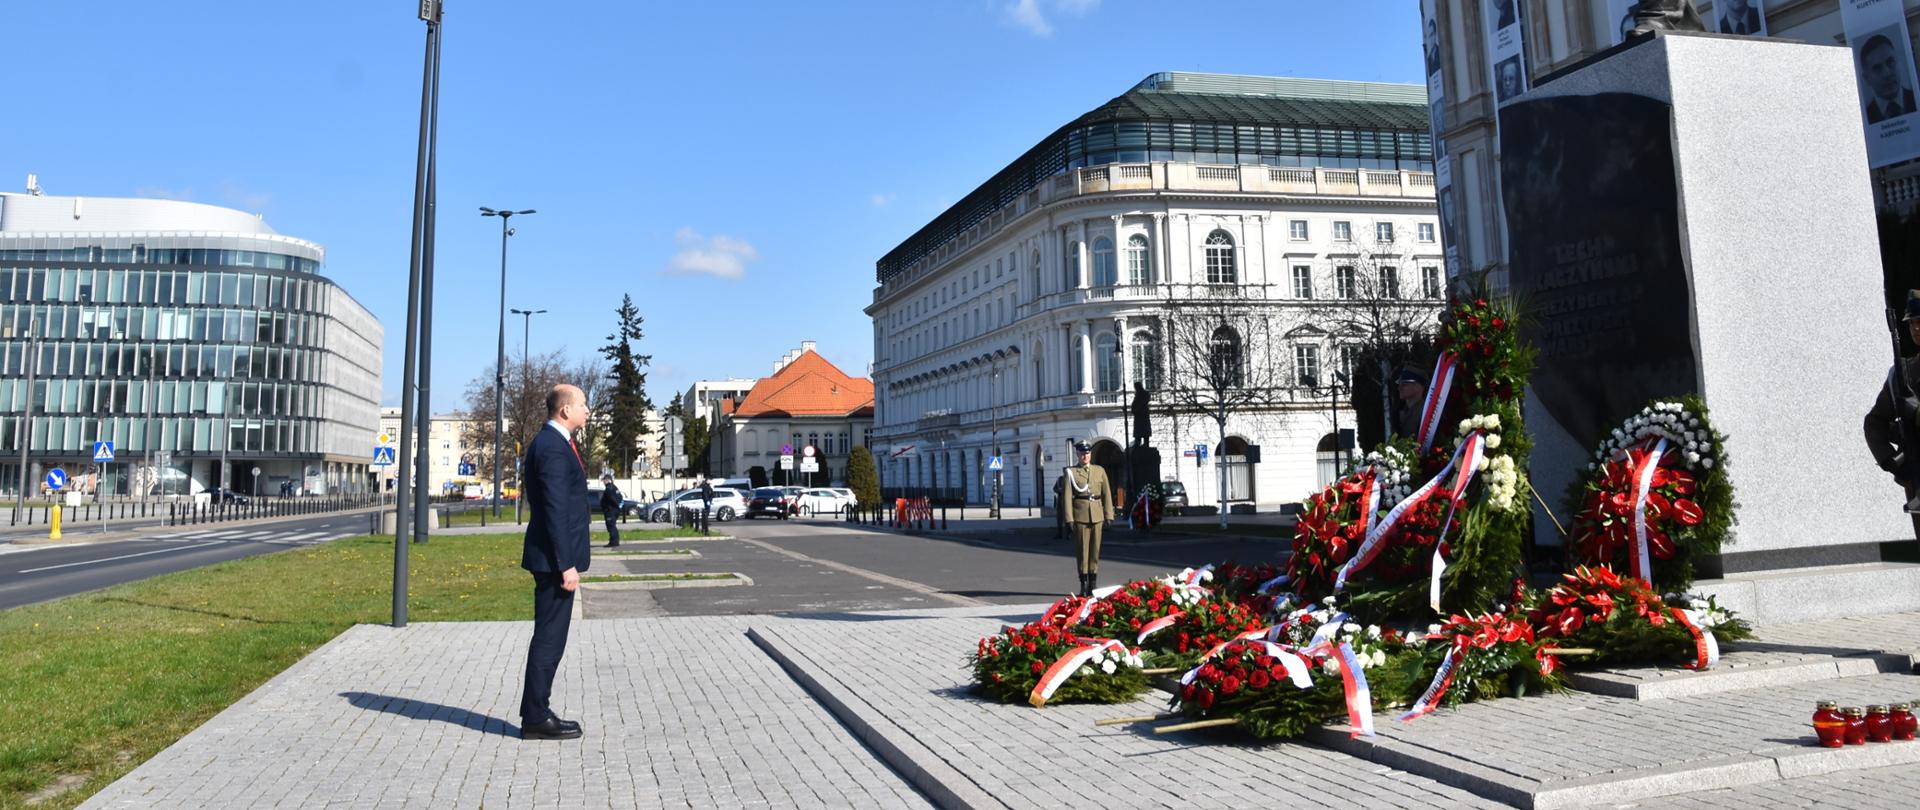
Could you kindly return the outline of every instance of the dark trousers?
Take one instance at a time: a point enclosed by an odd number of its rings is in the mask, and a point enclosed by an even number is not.
[[[1090,575],[1097,574],[1099,565],[1104,522],[1085,523],[1075,522],[1070,524],[1073,530],[1077,553],[1076,560],[1078,571],[1081,575]]]
[[[534,572],[534,631],[529,646],[521,711],[522,725],[542,723],[554,715],[549,706],[554,677],[563,654],[569,631],[575,593],[562,589],[562,576],[557,573]]]
[[[605,519],[605,525],[610,539],[609,546],[618,546],[620,539],[616,517],[612,515],[608,515]]]

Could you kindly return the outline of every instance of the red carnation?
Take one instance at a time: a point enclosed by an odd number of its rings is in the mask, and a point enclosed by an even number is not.
[[[1036,661],[1031,662],[1030,667],[1032,672],[1037,675],[1042,673],[1044,670],[1042,663],[1036,660]]]
[[[1230,696],[1238,692],[1241,687],[1241,680],[1237,677],[1233,676],[1229,676],[1221,683],[1221,695]]]
[[[1272,681],[1267,671],[1256,669],[1250,676],[1248,680],[1248,684],[1252,689],[1259,690],[1267,688]]]

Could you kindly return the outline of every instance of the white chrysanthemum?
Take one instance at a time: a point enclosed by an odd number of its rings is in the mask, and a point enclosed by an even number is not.
[[[1344,623],[1341,628],[1341,633],[1348,635],[1356,634],[1362,631],[1361,626],[1354,623]]]
[[[1496,449],[1500,446],[1501,438],[1500,434],[1495,433],[1487,435],[1486,446],[1490,449]]]
[[[1380,628],[1376,625],[1369,625],[1366,629],[1366,635],[1369,637],[1378,638],[1381,634]]]
[[[1700,455],[1696,452],[1688,452],[1686,455],[1686,460],[1689,465],[1697,465],[1700,461]]]
[[[1101,670],[1107,674],[1113,674],[1116,670],[1116,666],[1114,662],[1110,660],[1101,662]]]
[[[1338,676],[1340,672],[1337,658],[1327,658],[1321,665],[1322,672],[1329,676]]]
[[[1442,625],[1435,623],[1437,624],[1430,624],[1428,628],[1428,634],[1438,634],[1443,630]]]
[[[1705,468],[1710,469],[1712,468],[1714,463],[1713,459],[1709,458],[1706,458],[1701,461],[1701,465]]]

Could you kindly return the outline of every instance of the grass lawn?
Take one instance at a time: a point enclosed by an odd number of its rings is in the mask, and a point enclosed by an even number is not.
[[[0,794],[0,808],[17,808],[51,786],[69,787],[33,807],[71,808],[90,796],[355,623],[385,623],[391,619],[392,539],[363,537],[219,564],[50,602],[0,611]],[[410,550],[410,621],[527,620],[531,615],[530,578],[519,568],[520,536],[441,537]]]

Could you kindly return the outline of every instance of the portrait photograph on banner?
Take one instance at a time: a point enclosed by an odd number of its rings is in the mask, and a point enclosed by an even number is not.
[[[1909,33],[1902,0],[1843,0],[1841,8],[1848,46],[1852,50],[1870,165],[1877,168],[1920,156],[1920,120],[1914,116],[1920,109],[1915,93],[1916,80]]]
[[[1762,36],[1769,35],[1766,24],[1764,6],[1764,0],[1716,0],[1714,16],[1715,30],[1720,33],[1727,34]]]
[[[1496,92],[1496,119],[1498,114],[1497,107],[1522,94],[1528,89],[1524,53],[1524,7],[1516,0],[1494,0],[1483,5],[1487,34],[1490,81]]]

